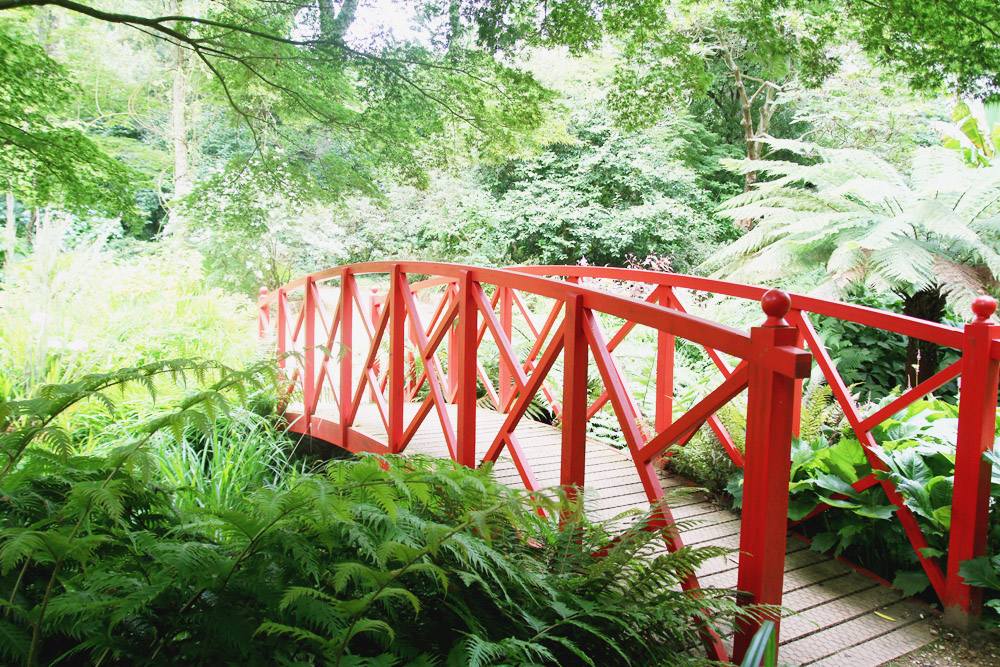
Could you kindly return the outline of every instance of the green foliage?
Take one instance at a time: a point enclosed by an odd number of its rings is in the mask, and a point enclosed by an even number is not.
[[[2,188],[15,192],[22,201],[35,205],[57,204],[66,210],[82,213],[98,210],[112,217],[120,216],[131,222],[137,221],[130,182],[133,176],[130,170],[112,158],[75,123],[64,117],[76,87],[65,70],[28,37],[28,26],[4,16],[0,18],[0,107],[0,171],[3,175]]]
[[[482,194],[470,188],[429,205],[415,243],[426,248],[437,258],[497,264],[538,263],[548,264],[573,263],[582,257],[596,265],[624,265],[628,254],[670,256],[675,270],[684,271],[695,266],[713,245],[734,235],[731,225],[713,221],[706,215],[712,204],[704,182],[685,160],[704,159],[697,148],[702,140],[697,125],[688,120],[664,125],[644,134],[626,135],[611,128],[601,111],[585,114],[571,127],[572,141],[550,144],[537,158],[513,160],[479,172]]]
[[[829,14],[813,11],[804,4],[793,8],[779,3],[749,2],[742,0],[707,0],[679,3],[653,1],[640,3],[610,2],[606,10],[606,28],[622,46],[622,58],[616,69],[610,103],[619,121],[629,127],[645,127],[673,113],[676,108],[686,108],[727,143],[745,146],[743,154],[756,158],[761,137],[798,135],[805,127],[794,128],[794,119],[788,107],[789,98],[780,95],[786,85],[802,83],[813,88],[836,70],[838,63],[830,48],[836,32]]]
[[[816,316],[816,326],[821,340],[833,359],[838,372],[847,385],[860,387],[862,399],[876,401],[881,400],[903,385],[907,360],[907,340],[905,336],[883,329],[867,326],[836,318]],[[900,313],[904,304],[899,296],[891,293],[882,295],[867,289],[862,285],[853,285],[846,288],[844,296],[846,301],[880,310]],[[950,348],[940,348],[939,361],[942,367],[958,360],[958,352]],[[957,383],[949,382],[936,392],[938,396],[953,398],[957,395]]]
[[[730,199],[722,206],[721,215],[737,220],[759,219],[752,231],[713,255],[708,266],[724,270],[730,279],[770,279],[805,275],[817,267],[824,267],[828,286],[838,290],[857,282],[877,291],[896,291],[908,296],[940,290],[958,312],[965,312],[984,284],[977,271],[999,276],[1000,262],[996,242],[1000,221],[1000,169],[967,170],[954,152],[942,148],[922,149],[914,158],[912,178],[908,179],[887,163],[863,151],[825,149],[802,143],[772,140],[771,147],[789,149],[820,160],[808,165],[779,160],[730,163],[739,172],[753,171],[767,173],[771,179],[748,192]]]
[[[666,465],[669,470],[717,494],[725,492],[738,468],[709,426],[705,425],[682,447],[675,446],[668,450]],[[745,446],[746,418],[746,401],[737,398],[723,406],[716,414],[733,439],[737,449],[742,452]],[[712,387],[710,376],[706,375],[703,380],[690,386],[684,394],[676,396],[675,410],[682,413],[695,405]]]
[[[860,493],[849,486],[873,472],[857,440],[845,434],[830,445],[826,440],[811,441],[799,440],[793,445],[791,495],[789,518],[802,519],[821,502],[833,507],[814,520],[814,548],[848,553],[887,577],[899,576],[899,586],[908,591],[922,590],[928,582],[906,537],[892,517],[895,510],[878,485]],[[871,431],[879,446],[875,451],[889,469],[880,475],[894,484],[917,519],[933,553],[940,556],[947,552],[947,537],[950,526],[957,408],[952,404],[936,399],[915,402],[900,414],[887,420]]]
[[[794,119],[808,128],[799,131],[798,135],[807,135],[810,141],[832,148],[848,148],[869,151],[902,171],[909,169],[914,153],[920,148],[936,144],[939,140],[939,121],[946,116],[952,105],[951,101],[935,95],[922,95],[900,85],[897,76],[879,67],[854,47],[841,48],[842,69],[825,80],[821,88],[812,88],[793,82],[785,87],[782,96],[787,106],[794,111]],[[772,136],[797,136],[773,132]]]
[[[697,664],[686,652],[706,623],[725,631],[739,612],[729,593],[710,589],[694,594],[678,586],[703,561],[726,553],[720,548],[685,549],[664,554],[658,531],[633,530],[595,559],[613,536],[557,497],[536,500],[490,481],[487,471],[471,471],[448,461],[369,457],[329,464],[321,473],[301,475],[269,488],[248,484],[239,504],[223,503],[190,488],[162,485],[150,443],[163,430],[182,440],[191,428],[211,439],[217,417],[243,401],[246,390],[274,379],[272,363],[237,373],[211,365],[169,362],[83,378],[73,384],[41,387],[30,399],[0,403],[3,454],[0,559],[0,578],[6,591],[0,652],[15,664],[51,664],[66,660],[158,664],[238,662],[245,664]],[[68,412],[85,399],[110,403],[110,391],[131,382],[148,387],[159,374],[216,374],[222,377],[207,389],[196,391],[134,430],[133,438],[99,455],[76,454]],[[206,503],[198,508],[177,501],[188,493]]]
[[[25,396],[35,383],[61,383],[81,374],[180,356],[218,359],[227,364],[238,365],[252,360],[258,349],[250,331],[251,316],[249,301],[207,286],[196,255],[182,250],[156,249],[149,254],[128,257],[110,250],[105,243],[78,240],[76,251],[64,251],[71,237],[61,221],[55,222],[38,236],[33,256],[8,271],[4,290],[0,292],[0,309],[5,324],[0,329],[0,398]]]
[[[993,4],[987,0],[963,0],[957,3],[911,2],[904,0],[879,0],[843,6],[823,0],[816,7],[830,11],[842,11],[856,21],[859,42],[872,57],[891,66],[906,77],[912,87],[928,90],[939,89],[942,83],[954,85],[961,92],[985,99],[1000,93],[1000,58],[995,47],[1000,31],[1000,25]]]
[[[965,561],[960,566],[959,573],[966,583],[972,586],[978,586],[986,589],[989,595],[989,599],[985,600],[984,605],[987,609],[993,609],[992,616],[986,621],[992,625],[1000,625],[1000,554],[992,557],[985,556]]]
[[[1000,105],[999,101],[987,105],[987,115],[985,127],[981,127],[979,119],[974,116],[966,103],[960,102],[952,112],[952,124],[939,123],[938,128],[942,135],[942,144],[947,148],[959,151],[968,165],[975,167],[989,167],[997,156],[997,150],[1000,145],[1000,123],[997,122],[996,111]]]

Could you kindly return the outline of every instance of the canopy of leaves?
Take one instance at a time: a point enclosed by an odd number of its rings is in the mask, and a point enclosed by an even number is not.
[[[463,4],[452,22],[437,20],[448,15],[448,3],[428,4],[414,17],[419,37],[400,39],[364,28],[350,32],[357,2],[345,2],[332,20],[333,3],[289,2],[182,3],[181,9],[190,15],[161,16],[147,3],[125,3],[117,13],[102,5],[62,1],[8,0],[0,3],[5,20],[32,22],[44,11],[76,24],[89,22],[134,29],[144,48],[177,47],[189,63],[185,75],[198,83],[200,104],[211,110],[226,109],[230,120],[244,129],[225,151],[226,162],[210,164],[197,196],[188,202],[196,216],[200,207],[228,198],[229,204],[209,211],[227,225],[246,224],[264,204],[246,193],[279,190],[293,201],[338,202],[348,194],[377,195],[388,177],[424,186],[428,170],[470,151],[482,156],[506,156],[523,144],[525,133],[540,124],[548,95],[528,74],[493,54],[492,49],[524,43],[523,26],[499,24],[485,34],[490,17],[478,3]],[[71,170],[62,163],[46,164],[55,181],[78,197],[94,175],[115,165],[69,130],[46,127],[44,121],[69,91],[48,89],[47,82],[59,67],[32,43],[30,34],[8,34],[5,47],[37,62],[18,62],[8,86],[30,99],[26,105],[11,104],[11,112],[39,110],[37,123],[8,130],[30,156],[40,142],[76,159],[79,169]],[[119,114],[135,115],[130,98]],[[251,181],[238,192],[232,191],[236,180]]]
[[[622,47],[622,61],[617,70],[611,102],[620,120],[629,126],[643,126],[660,118],[678,104],[688,104],[709,98],[717,108],[716,112],[731,125],[737,125],[740,117],[739,103],[731,89],[732,70],[724,61],[727,55],[748,77],[780,83],[797,78],[813,87],[835,70],[837,62],[827,51],[835,32],[828,15],[784,8],[768,2],[752,2],[745,0],[707,0],[676,3],[649,0],[642,2],[609,2],[606,17],[607,30]],[[764,100],[761,94],[752,104],[759,106]],[[743,135],[737,126],[735,136]]]
[[[929,90],[938,89],[943,83],[952,84],[962,93],[982,99],[994,98],[1000,94],[1000,22],[995,3],[988,0],[956,0],[949,2],[898,0],[865,0],[846,4],[832,3],[826,5],[829,11],[845,10],[858,21],[860,42],[872,57],[892,66],[906,77],[913,87]]]
[[[55,203],[68,210],[82,212],[97,211],[112,217],[135,218],[130,182],[131,172],[125,165],[110,157],[75,122],[59,119],[75,92],[74,85],[63,68],[45,53],[41,47],[31,43],[26,34],[26,26],[0,16],[0,155],[0,187],[14,191],[25,202],[37,205]]]

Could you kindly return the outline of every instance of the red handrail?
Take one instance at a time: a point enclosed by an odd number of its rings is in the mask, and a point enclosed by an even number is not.
[[[813,359],[822,370],[875,471],[884,469],[870,431],[876,424],[962,373],[963,380],[951,550],[965,559],[983,554],[986,523],[980,511],[988,506],[989,476],[976,461],[992,443],[991,419],[995,419],[1000,333],[987,320],[992,310],[962,330],[873,309],[800,295],[774,296],[765,324],[746,332],[686,313],[676,289],[700,290],[759,302],[768,291],[764,288],[698,277],[641,270],[575,266],[492,268],[410,261],[356,264],[319,271],[287,283],[272,294],[262,290],[258,303],[261,334],[271,327],[275,307],[278,351],[297,353],[281,362],[290,386],[302,387],[302,414],[288,413],[292,430],[309,433],[352,451],[401,452],[432,410],[439,418],[450,456],[465,465],[492,460],[508,449],[527,489],[537,490],[537,480],[513,431],[535,395],[542,392],[562,421],[562,484],[574,488],[585,483],[585,423],[607,403],[612,407],[649,500],[658,503],[663,494],[652,463],[673,443],[684,443],[707,422],[737,464],[745,468],[739,588],[753,594],[744,601],[780,605],[786,523],[790,442],[798,427],[802,378],[807,377]],[[963,360],[910,390],[875,415],[864,419],[809,320],[810,312],[909,335],[962,350]],[[979,608],[978,592],[961,582],[953,555],[946,575],[935,559],[923,555],[927,544],[914,517],[891,482],[870,477],[855,486],[882,484],[935,588],[954,619],[974,622]],[[723,383],[684,415],[673,418],[673,343],[678,336],[705,347],[724,377]],[[637,324],[656,330],[656,424],[645,421],[613,353],[619,344]],[[498,410],[506,414],[503,427],[478,460],[476,443],[476,386],[481,381]],[[745,458],[715,414],[721,406],[746,389],[749,395]],[[382,417],[387,436],[385,443],[352,427],[365,392]],[[590,278],[647,284],[651,293],[644,299],[617,295],[579,282]],[[499,352],[500,382],[495,388],[477,354],[487,335]],[[329,281],[340,283],[339,300],[328,325],[318,284]],[[513,346],[513,324],[519,315],[534,340],[523,360]],[[370,274],[388,276],[388,289],[363,297],[355,276]],[[600,397],[588,405],[588,358],[591,354],[605,388]],[[353,332],[355,317],[365,326],[364,365],[355,369]],[[410,424],[403,423],[403,403],[426,385],[428,393]],[[525,305],[522,293],[553,302],[542,323]],[[425,322],[415,299],[419,292],[440,298],[430,320]],[[594,313],[604,313],[625,321],[618,331],[606,338]],[[759,622],[740,626],[735,653],[740,657]],[[548,382],[558,356],[565,357],[561,391]],[[335,419],[315,412],[324,391],[336,408]],[[658,504],[654,525],[674,522],[665,504]],[[407,357],[421,360],[420,376],[407,376]],[[296,314],[287,294],[302,289],[305,295]],[[453,425],[444,404],[457,403],[458,423]],[[447,342],[447,373],[438,355]],[[389,345],[388,364],[379,350],[385,341]],[[725,657],[720,643],[715,641],[713,656]],[[432,277],[410,284],[407,274]],[[741,360],[731,369],[722,354]],[[335,344],[349,351],[337,355]],[[685,587],[698,586],[694,576]],[[493,286],[490,298],[482,286]]]

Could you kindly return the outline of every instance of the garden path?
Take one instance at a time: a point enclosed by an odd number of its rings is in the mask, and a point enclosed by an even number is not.
[[[782,621],[779,663],[823,667],[875,667],[924,646],[936,639],[931,633],[932,610],[834,558],[812,551],[804,540],[790,534],[787,544],[783,604],[791,613]],[[588,440],[586,482],[588,488],[587,513],[593,519],[610,519],[630,509],[647,510],[649,505],[628,453]],[[659,474],[675,519],[690,524],[680,532],[684,545],[716,545],[739,549],[739,515],[715,504],[706,493],[686,491],[691,488],[684,479],[664,473]],[[515,432],[541,487],[559,485],[561,431],[555,427],[523,419]],[[439,421],[432,412],[404,451],[448,458]],[[737,559],[735,554],[706,562],[698,574],[702,586],[736,588]],[[502,414],[481,408],[477,415],[479,456],[501,427]],[[387,433],[374,405],[363,405],[356,420],[356,428],[384,441]],[[504,453],[494,469],[497,480],[518,488],[523,484],[511,458]],[[406,423],[416,414],[417,404],[405,405]],[[455,405],[448,406],[452,423],[456,423]],[[320,405],[317,416],[324,414]]]

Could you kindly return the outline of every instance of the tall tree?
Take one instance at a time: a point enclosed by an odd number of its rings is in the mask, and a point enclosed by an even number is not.
[[[7,268],[12,264],[16,250],[16,222],[14,203],[14,195],[12,191],[8,190],[5,194],[6,208],[6,215],[3,248],[4,256],[4,264]]]
[[[671,113],[677,106],[689,106],[707,98],[728,124],[739,128],[738,134],[749,160],[761,159],[764,141],[770,136],[784,87],[794,80],[816,85],[836,69],[837,62],[825,49],[833,34],[832,26],[825,16],[749,0],[697,0],[681,3],[653,0],[637,3],[608,1],[604,25],[622,47],[622,62],[617,71],[611,101],[624,125],[636,127],[645,126]],[[758,174],[752,169],[743,176],[745,189],[751,188]]]
[[[423,148],[432,138],[456,133],[478,151],[504,153],[519,143],[523,132],[539,125],[546,96],[528,75],[493,56],[492,50],[525,44],[529,31],[521,24],[484,27],[482,38],[468,48],[442,50],[434,38],[425,43],[390,41],[379,35],[349,36],[354,17],[363,6],[358,0],[291,2],[239,0],[209,4],[205,15],[114,12],[90,3],[67,0],[0,0],[0,14],[45,10],[73,14],[133,28],[160,38],[175,48],[174,100],[183,100],[182,59],[205,71],[216,100],[225,106],[247,131],[251,144],[212,185],[212,197],[240,177],[256,174],[271,188],[277,172],[285,174],[279,186],[299,198],[336,200],[351,192],[377,193],[379,178],[389,175],[416,182],[425,180],[429,157]],[[174,104],[175,173],[182,192],[186,188],[181,108]],[[463,3],[457,17],[471,28],[488,20],[472,3]],[[428,25],[427,33],[453,28]],[[175,5],[178,12],[187,11],[188,3]],[[445,2],[439,10],[450,13],[451,7]]]
[[[188,52],[181,43],[173,43],[171,47],[172,62],[171,127],[174,169],[174,197],[183,198],[193,190],[188,124]],[[170,0],[171,15],[182,15],[183,0]]]

